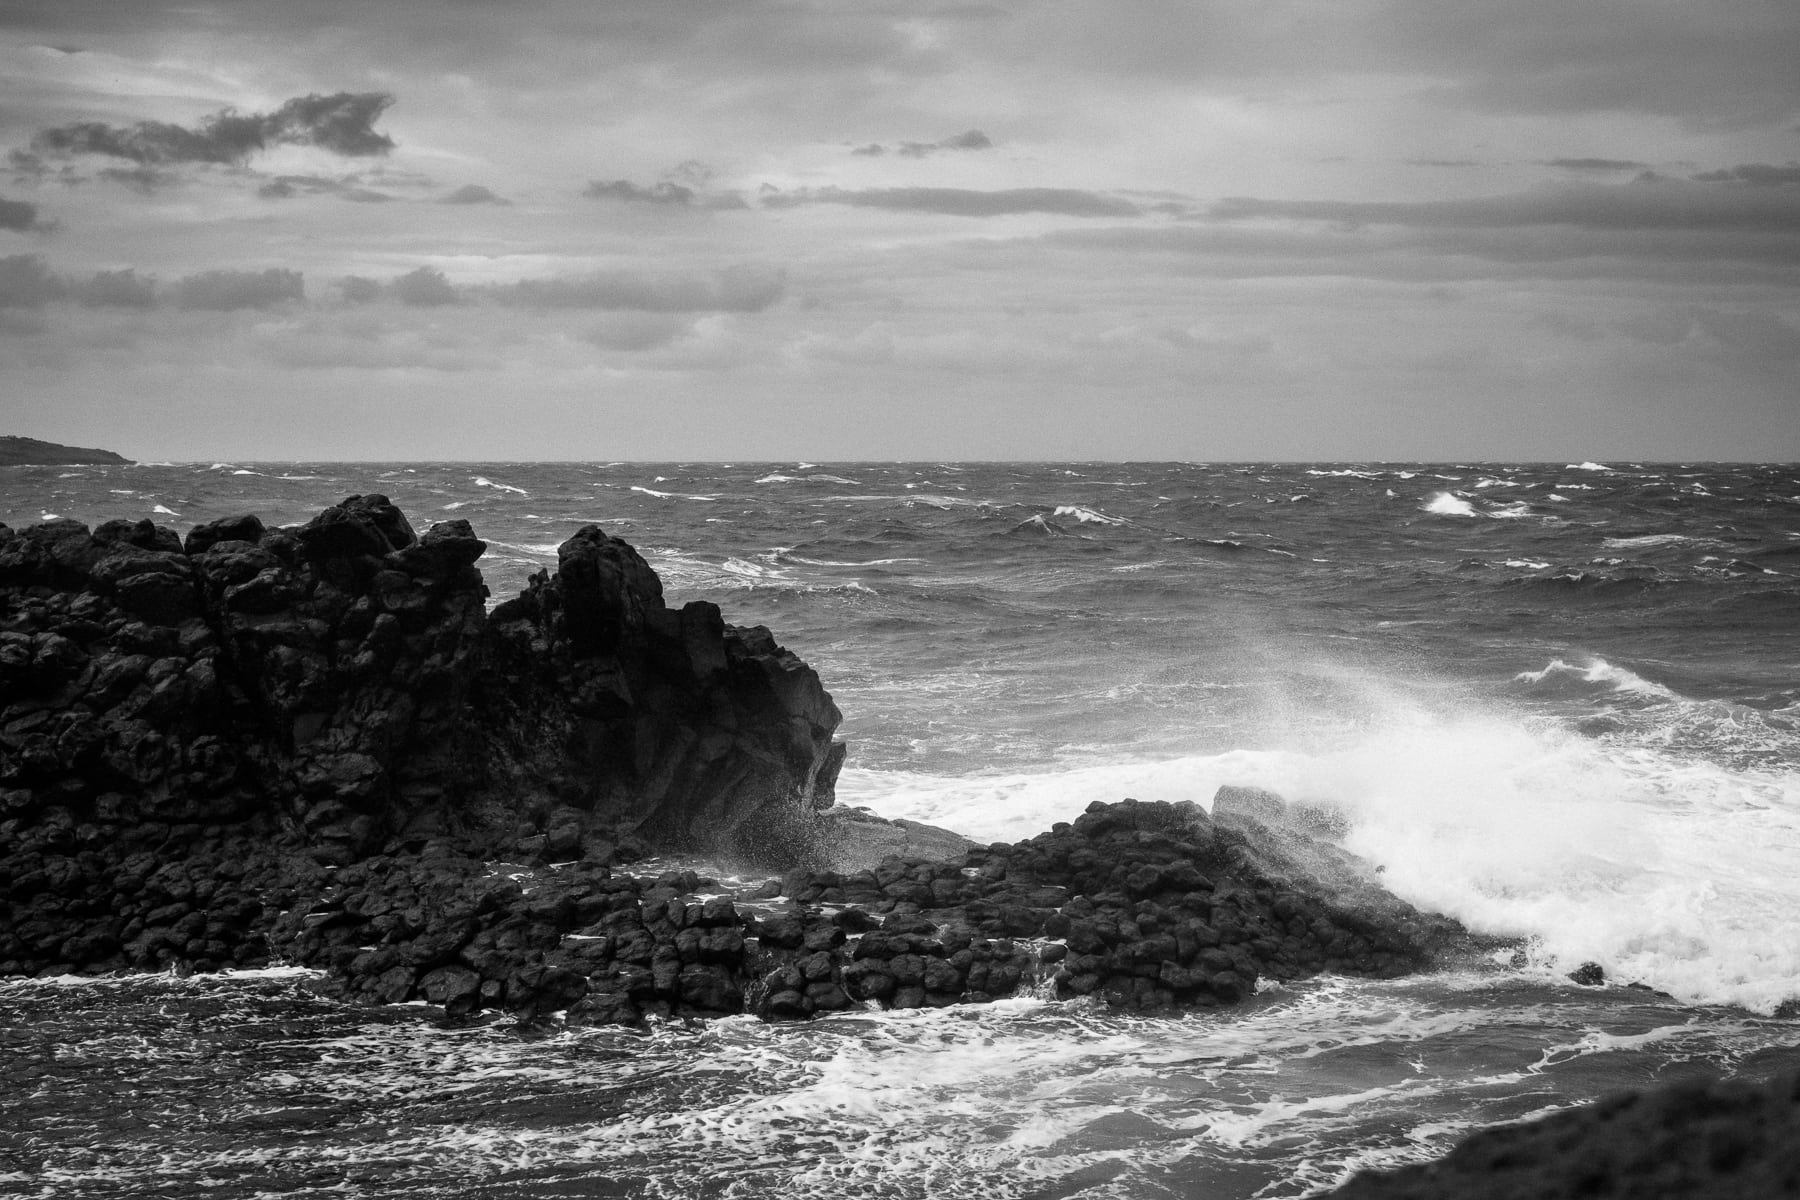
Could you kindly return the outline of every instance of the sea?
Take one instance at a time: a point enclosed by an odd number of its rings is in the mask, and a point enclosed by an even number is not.
[[[1040,982],[989,1006],[838,1014],[803,1023],[665,1021],[641,1030],[451,1024],[426,1007],[358,1008],[324,998],[306,970],[0,981],[0,1193],[30,1197],[954,1198],[1288,1198],[1325,1192],[1357,1171],[1435,1158],[1471,1129],[1572,1107],[1621,1088],[1729,1075],[1765,1080],[1800,1059],[1800,467],[1611,463],[242,463],[4,469],[0,520],[148,518],[178,530],[244,511],[292,524],[351,494],[387,494],[417,526],[464,517],[490,545],[480,564],[497,603],[555,560],[557,544],[590,522],[633,543],[662,577],[670,603],[712,599],[734,624],[763,624],[816,669],[846,716],[839,802],[1008,842],[1123,797],[1208,804],[1221,784],[1253,785],[1348,814],[1347,847],[1372,862],[1395,894],[1520,946],[1459,967],[1385,982],[1332,976],[1264,985],[1241,1008],[1147,1016],[1054,999]],[[1604,987],[1567,978],[1588,962],[1605,971]]]

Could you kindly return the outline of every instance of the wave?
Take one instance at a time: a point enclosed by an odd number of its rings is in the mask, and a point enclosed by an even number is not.
[[[1616,666],[1601,658],[1591,658],[1584,665],[1575,666],[1559,658],[1553,660],[1540,670],[1520,672],[1515,678],[1515,682],[1550,691],[1566,690],[1568,684],[1574,684],[1583,692],[1598,687],[1612,693],[1623,693],[1663,700],[1675,699],[1677,694],[1665,686],[1648,680],[1626,668]]]
[[[1450,716],[1399,711],[1336,747],[1313,750],[1246,750],[1154,761],[1116,761],[1061,770],[948,776],[846,767],[837,789],[840,802],[948,827],[980,840],[1017,840],[1075,816],[1092,800],[1187,800],[1206,804],[1222,783],[1265,787],[1295,801],[1335,806],[1352,818],[1347,847],[1380,866],[1390,889],[1423,908],[1452,914],[1478,931],[1530,939],[1533,971],[1597,961],[1616,981],[1640,981],[1690,1002],[1735,1004],[1765,1013],[1800,993],[1800,875],[1793,870],[1800,829],[1800,752],[1776,766],[1735,768],[1656,746],[1642,737],[1613,742],[1585,737],[1557,722],[1504,713]],[[1611,665],[1582,668],[1550,665],[1545,679],[1577,671],[1609,688],[1655,692],[1660,686]]]
[[[1533,516],[1533,511],[1528,502],[1520,501],[1477,507],[1472,501],[1453,492],[1436,492],[1421,507],[1421,511],[1437,515],[1469,518],[1516,519]]]
[[[637,485],[633,485],[629,490],[661,499],[680,499],[711,502],[719,499],[718,495],[689,495],[664,492]]]
[[[1113,526],[1125,525],[1129,523],[1125,519],[1113,517],[1091,508],[1072,505],[1063,505],[1056,508],[1050,517],[1072,517],[1079,523],[1090,523]]]
[[[525,489],[507,484],[495,482],[483,476],[476,476],[473,480],[475,486],[488,488],[517,494],[521,496],[528,496],[529,494]]]
[[[825,474],[817,474],[797,476],[775,472],[754,480],[758,484],[805,482],[825,482],[855,486],[860,485],[860,481],[835,475]]]

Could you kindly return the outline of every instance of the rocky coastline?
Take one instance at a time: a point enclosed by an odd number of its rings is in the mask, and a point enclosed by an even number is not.
[[[384,496],[355,496],[297,527],[269,530],[253,515],[216,521],[179,536],[147,521],[0,529],[0,867],[10,882],[0,917],[0,975],[218,968],[284,961],[321,967],[342,993],[380,1003],[424,998],[458,1016],[487,1011],[608,1023],[669,1014],[798,1017],[870,1002],[902,1006],[986,1001],[1030,982],[1136,1009],[1232,1003],[1252,993],[1258,980],[1329,970],[1392,976],[1472,942],[1456,923],[1403,906],[1321,833],[1320,816],[1234,789],[1213,807],[1106,803],[1025,843],[979,847],[947,833],[834,808],[840,714],[814,672],[760,628],[734,628],[706,601],[668,608],[657,576],[631,546],[590,525],[561,546],[557,566],[492,610],[476,563],[485,547],[465,521],[438,523],[421,536]],[[749,879],[723,885],[681,868],[632,871],[649,854],[726,863]]]
[[[840,714],[817,676],[765,629],[726,625],[718,607],[667,607],[659,580],[635,549],[590,525],[560,547],[557,569],[491,608],[477,564],[485,546],[463,520],[420,534],[381,496],[353,496],[300,526],[270,530],[252,515],[199,525],[184,538],[149,522],[60,521],[0,533],[0,976],[202,971],[285,962],[320,968],[327,989],[362,1002],[426,1001],[457,1021],[505,1013],[521,1022],[630,1023],[751,1013],[770,1020],[876,1005],[896,1008],[985,1002],[1029,988],[1139,1012],[1243,1003],[1265,981],[1329,972],[1391,978],[1503,945],[1381,889],[1376,874],[1337,843],[1337,814],[1225,787],[1210,807],[1139,802],[1096,803],[1074,820],[1016,844],[978,845],[834,804]],[[1531,1128],[1558,1151],[1517,1150],[1527,1135],[1479,1134],[1430,1175],[1357,1180],[1344,1195],[1781,1195],[1751,1191],[1557,1191],[1539,1176],[1526,1191],[1442,1183],[1505,1177],[1506,1156],[1580,1167],[1581,1148],[1627,1119],[1673,1128],[1675,1111],[1706,1115],[1751,1111],[1705,1097],[1630,1103]],[[1704,1130],[1713,1175],[1793,1167],[1765,1152],[1797,1101],[1789,1083],[1758,1093],[1748,1146]]]

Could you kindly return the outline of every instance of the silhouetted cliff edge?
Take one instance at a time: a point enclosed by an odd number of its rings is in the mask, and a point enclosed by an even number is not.
[[[101,449],[74,447],[16,435],[0,436],[0,466],[31,465],[66,465],[127,464],[132,461],[114,452]]]

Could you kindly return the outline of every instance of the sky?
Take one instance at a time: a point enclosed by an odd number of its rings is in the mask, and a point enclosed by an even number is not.
[[[992,4],[852,0],[0,0],[0,431],[168,460],[512,459],[1800,460],[1800,7],[1791,0],[1027,0]]]

